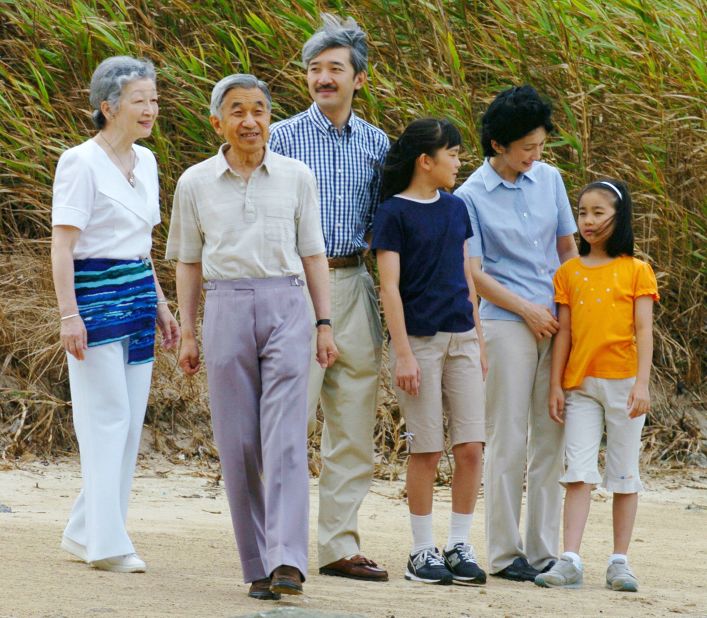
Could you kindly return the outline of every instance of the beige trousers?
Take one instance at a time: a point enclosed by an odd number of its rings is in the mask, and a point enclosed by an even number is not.
[[[519,557],[526,557],[531,566],[541,570],[551,559],[557,559],[559,548],[559,530],[563,488],[558,482],[563,472],[563,428],[551,420],[548,413],[548,406],[551,352],[551,341],[546,338],[538,342],[525,323],[507,320],[483,320],[483,328],[486,339],[489,367],[486,396],[487,441],[484,472],[485,516],[489,569],[492,574],[500,571]],[[527,466],[527,508],[524,544],[519,531],[524,479]]]
[[[322,466],[319,483],[318,551],[319,567],[360,552],[360,543],[357,520],[359,507],[368,491],[373,475],[373,437],[376,415],[376,404],[383,334],[379,310],[372,279],[364,266],[330,269],[331,316],[336,344],[340,354],[335,364],[325,371],[313,360],[310,372],[308,396],[310,433],[315,426],[317,403],[321,402],[324,419],[321,447]]]

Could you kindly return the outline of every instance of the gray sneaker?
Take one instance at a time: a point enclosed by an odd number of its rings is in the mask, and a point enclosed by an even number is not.
[[[624,559],[615,559],[608,567],[606,575],[606,581],[607,587],[615,591],[638,592],[638,580]]]
[[[573,561],[568,558],[561,557],[552,567],[548,572],[538,574],[535,578],[534,583],[541,587],[581,588],[583,581],[583,570],[576,567]]]

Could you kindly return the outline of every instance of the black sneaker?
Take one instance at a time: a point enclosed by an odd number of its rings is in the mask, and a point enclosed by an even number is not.
[[[451,550],[443,552],[444,561],[446,566],[453,576],[454,581],[459,583],[480,585],[486,583],[486,573],[478,566],[473,548],[469,544],[457,543]]]
[[[528,564],[527,558],[520,557],[515,559],[512,563],[500,571],[491,575],[513,581],[529,581],[533,582],[535,578],[540,572]]]
[[[437,548],[423,550],[414,555],[410,554],[405,575],[405,579],[429,584],[450,585],[453,581],[453,575],[447,568]]]

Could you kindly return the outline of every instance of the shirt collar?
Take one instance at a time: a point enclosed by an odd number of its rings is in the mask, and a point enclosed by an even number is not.
[[[489,192],[493,191],[498,185],[502,184],[507,187],[518,186],[518,181],[523,178],[527,178],[533,182],[536,182],[537,162],[534,162],[529,172],[521,173],[516,181],[515,185],[504,179],[499,175],[490,163],[489,158],[487,157],[481,167],[481,174],[486,190]]]
[[[336,130],[333,124],[324,114],[319,108],[316,103],[313,103],[308,110],[308,116],[314,125],[321,131],[325,133]],[[356,128],[358,123],[359,122],[352,108],[349,118],[343,128],[351,134]]]
[[[219,149],[216,158],[215,166],[217,176],[220,177],[225,173],[230,171],[237,175],[237,172],[231,168],[226,158],[225,154],[229,148],[231,148],[230,144],[224,142]],[[262,163],[255,170],[263,168],[266,173],[270,174],[273,163],[273,155],[268,145],[266,143],[265,154]]]

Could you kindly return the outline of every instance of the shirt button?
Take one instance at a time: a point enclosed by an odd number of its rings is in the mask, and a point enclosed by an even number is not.
[[[342,195],[338,195],[337,198],[337,200],[341,201],[343,198],[343,196]]]
[[[534,243],[535,247],[536,246],[538,245],[538,241],[536,240],[532,242]]]
[[[343,169],[339,168],[338,170],[337,168],[337,173],[339,173],[339,174],[343,173]]]
[[[526,211],[525,213],[524,211],[523,216],[527,218],[528,215]]]

